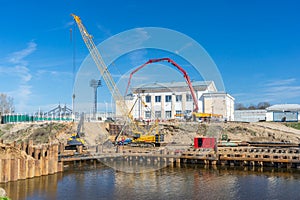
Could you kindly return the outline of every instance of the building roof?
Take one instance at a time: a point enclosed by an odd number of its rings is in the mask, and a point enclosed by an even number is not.
[[[156,92],[168,92],[177,91],[175,92],[185,91],[189,90],[186,82],[161,82],[159,83],[152,83],[140,85],[132,88],[133,93]],[[191,83],[195,91],[205,91],[211,84],[215,89],[214,82],[212,81],[195,81]]]
[[[202,96],[205,97],[225,97],[226,96],[234,100],[236,99],[229,94],[225,92],[209,92],[207,93],[203,93]]]
[[[271,106],[265,109],[268,111],[284,111],[282,112],[287,111],[300,111],[300,105],[298,104],[278,104]]]

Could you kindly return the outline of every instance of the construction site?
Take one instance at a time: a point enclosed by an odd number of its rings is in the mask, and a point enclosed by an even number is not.
[[[0,182],[5,182],[62,172],[66,162],[80,162],[88,159],[94,162],[109,160],[114,160],[116,157],[131,161],[134,157],[143,156],[151,162],[161,162],[178,163],[187,162],[214,165],[228,165],[288,167],[300,168],[299,148],[300,140],[300,130],[288,126],[288,122],[280,123],[264,122],[248,123],[234,122],[234,98],[225,92],[218,92],[213,81],[192,82],[185,69],[169,58],[159,58],[151,59],[131,72],[125,95],[122,95],[115,82],[93,40],[78,16],[72,15],[80,31],[82,37],[97,68],[115,103],[115,115],[111,118],[96,121],[97,101],[96,97],[92,116],[87,117],[87,113],[77,113],[78,118],[74,121],[70,118],[57,122],[53,120],[22,120],[17,123],[14,118],[4,117],[5,123],[0,126],[1,147],[0,152]],[[132,87],[132,93],[129,93],[130,81],[134,73],[148,65],[157,62],[163,62],[173,67],[183,75],[185,82],[152,84]],[[101,83],[95,79],[90,85],[96,94],[97,88]]]

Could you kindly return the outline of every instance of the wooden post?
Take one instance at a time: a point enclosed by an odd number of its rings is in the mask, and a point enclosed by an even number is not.
[[[41,163],[43,159],[42,158],[39,160],[34,160],[34,165],[35,171],[34,172],[34,176],[37,177],[42,175],[41,171],[42,172],[41,167],[42,169],[42,167]]]
[[[20,161],[20,170],[19,179],[25,179],[27,178],[28,162],[26,159],[27,158],[21,158]]]
[[[35,161],[33,158],[32,160],[28,160],[28,165],[27,178],[33,178],[35,174]]]
[[[19,179],[19,169],[20,171],[19,163],[19,159],[14,158],[10,160],[11,162],[11,172],[10,181],[15,181]]]
[[[11,175],[11,159],[2,159],[2,182],[6,182],[10,181]]]

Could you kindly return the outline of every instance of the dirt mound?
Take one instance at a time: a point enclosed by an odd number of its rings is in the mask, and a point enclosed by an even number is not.
[[[11,143],[15,141],[18,143],[25,141],[33,140],[34,144],[38,145],[39,144],[48,144],[50,139],[53,143],[65,142],[68,134],[74,132],[74,127],[73,123],[69,122],[63,122],[59,123],[53,122],[41,122],[39,123],[34,123],[12,124],[4,124],[0,125],[0,138],[6,143]]]
[[[84,127],[83,134],[84,132],[83,138],[86,142],[88,146],[93,146],[97,144],[99,144],[106,141],[109,136],[109,135],[106,129],[106,123],[102,122],[86,122],[84,123]]]
[[[291,128],[279,123],[237,123],[233,122],[227,123],[213,123],[179,122],[175,124],[160,124],[160,128],[161,132],[165,134],[165,140],[167,143],[192,144],[194,136],[200,136],[215,137],[220,140],[222,137],[222,135],[227,135],[228,139],[237,141],[268,142],[283,142],[300,144],[300,130],[298,130]]]

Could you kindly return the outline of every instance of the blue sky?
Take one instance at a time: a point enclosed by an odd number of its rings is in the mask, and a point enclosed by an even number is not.
[[[76,73],[88,52],[70,15],[74,13],[80,16],[88,30],[94,37],[94,42],[97,44],[116,34],[129,29],[141,27],[162,27],[172,29],[188,35],[204,47],[216,64],[222,76],[227,92],[235,97],[236,101],[247,105],[267,101],[273,104],[280,103],[300,103],[300,28],[299,24],[300,16],[300,4],[296,0],[278,1],[268,1],[250,0],[240,1],[236,0],[212,1],[137,1],[87,1],[77,0],[27,1],[1,0],[0,14],[1,20],[0,43],[0,92],[5,93],[13,97],[17,112],[34,112],[40,109],[49,110],[59,103],[71,105],[74,75],[73,70],[74,40],[75,42],[75,67]],[[70,37],[70,27],[76,32],[72,43]]]

